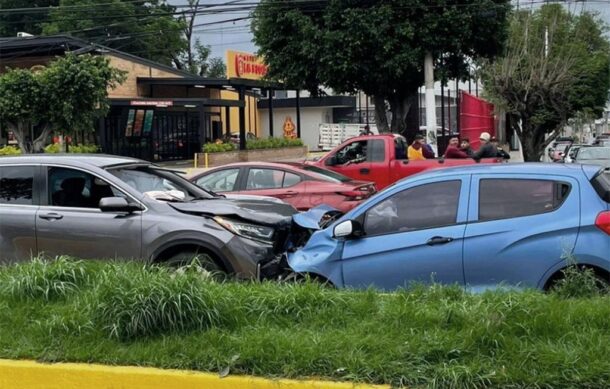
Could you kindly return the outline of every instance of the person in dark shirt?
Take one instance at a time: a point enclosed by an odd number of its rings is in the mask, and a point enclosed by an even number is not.
[[[467,154],[459,148],[459,140],[457,136],[450,138],[449,143],[444,155],[444,158],[453,159],[460,159],[469,158],[469,155]]]
[[[487,132],[482,132],[480,136],[481,146],[478,151],[473,154],[473,158],[477,161],[479,161],[484,158],[497,158],[497,150],[494,145],[490,142],[491,140],[491,135]]]
[[[505,159],[510,159],[510,154],[509,154],[500,147],[497,138],[493,137],[491,139],[491,143],[493,144],[497,151],[497,157]]]
[[[426,137],[427,136],[423,135],[421,136],[422,152],[423,156],[427,159],[434,159],[435,157],[435,153],[431,145],[427,143]]]
[[[460,150],[465,153],[468,157],[473,157],[473,152],[471,148],[469,138],[465,138],[467,137],[463,138],[462,139],[460,145]]]

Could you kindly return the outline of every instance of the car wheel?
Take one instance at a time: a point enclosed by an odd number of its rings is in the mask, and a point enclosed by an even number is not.
[[[162,263],[165,265],[174,268],[179,272],[194,271],[202,275],[203,276],[215,279],[225,279],[227,275],[226,271],[209,255],[204,253],[190,252],[181,252],[171,257]]]

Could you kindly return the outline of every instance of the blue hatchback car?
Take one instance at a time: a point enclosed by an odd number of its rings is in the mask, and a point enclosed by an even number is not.
[[[322,278],[337,287],[365,288],[371,286],[386,290],[406,286],[411,282],[434,282],[463,285],[474,291],[498,287],[536,288],[545,289],[560,277],[568,256],[593,269],[599,276],[608,280],[610,275],[610,172],[595,166],[554,164],[504,164],[500,165],[484,165],[436,170],[410,177],[387,188],[340,218],[326,228],[315,232],[303,247],[288,255],[288,265],[297,273]]]

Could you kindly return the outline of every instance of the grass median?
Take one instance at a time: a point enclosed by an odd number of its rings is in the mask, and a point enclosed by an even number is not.
[[[573,293],[495,292],[473,295],[457,287],[418,286],[391,294],[381,294],[374,291],[339,291],[313,283],[295,284],[216,282],[194,271],[177,272],[130,263],[84,262],[62,258],[52,262],[39,261],[0,269],[0,358],[7,358],[149,366],[274,377],[298,378],[309,377],[415,387],[581,387],[600,388],[610,383],[610,298],[595,293],[577,297]],[[572,284],[563,290],[582,290]]]

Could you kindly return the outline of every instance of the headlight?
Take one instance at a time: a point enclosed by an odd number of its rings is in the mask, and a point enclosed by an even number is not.
[[[264,242],[264,243],[273,244],[272,239],[274,232],[273,228],[256,225],[240,222],[233,221],[217,216],[213,219],[226,229],[235,234],[244,237]]]

